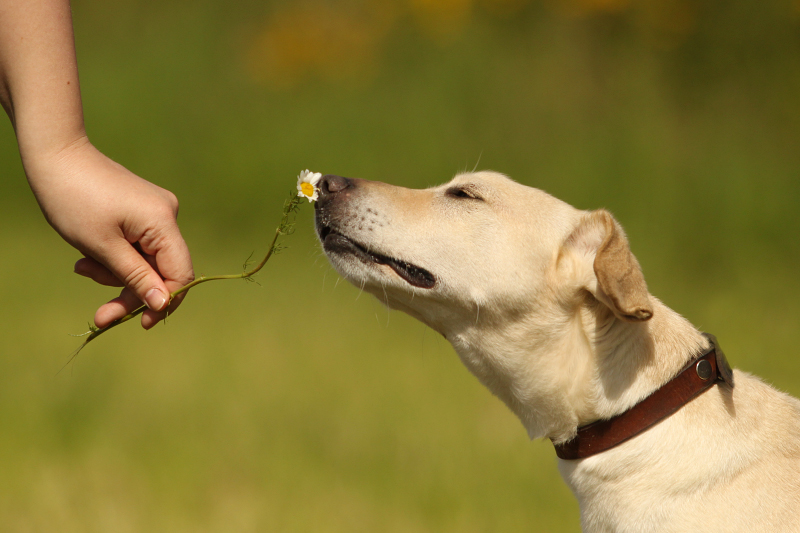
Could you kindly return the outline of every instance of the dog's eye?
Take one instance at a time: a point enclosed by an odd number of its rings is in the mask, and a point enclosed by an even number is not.
[[[445,192],[448,196],[456,198],[462,198],[467,199],[482,200],[482,198],[469,188],[463,187],[451,187]]]

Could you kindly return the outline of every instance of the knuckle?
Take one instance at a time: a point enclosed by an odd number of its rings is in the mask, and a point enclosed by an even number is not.
[[[154,215],[158,220],[167,221],[174,221],[176,217],[177,213],[177,202],[174,206],[168,199],[167,201],[157,204],[154,209],[155,211]]]
[[[173,193],[171,191],[165,190],[165,196],[167,204],[173,216],[177,216],[179,209],[179,202],[177,196]]]

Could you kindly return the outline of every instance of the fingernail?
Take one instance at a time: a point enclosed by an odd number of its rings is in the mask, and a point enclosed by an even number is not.
[[[165,307],[167,300],[163,292],[156,288],[154,288],[147,292],[145,298],[145,302],[150,309],[156,311],[161,311]]]

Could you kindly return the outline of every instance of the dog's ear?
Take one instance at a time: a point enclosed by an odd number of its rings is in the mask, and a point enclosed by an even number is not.
[[[588,261],[592,261],[593,280],[587,280],[586,287],[597,299],[610,308],[617,317],[627,321],[646,321],[652,317],[653,311],[649,293],[639,264],[630,250],[628,241],[622,228],[608,211],[601,209],[585,215],[565,243],[564,248],[577,254],[584,264]]]

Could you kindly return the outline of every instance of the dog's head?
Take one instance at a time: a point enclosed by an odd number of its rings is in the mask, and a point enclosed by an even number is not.
[[[515,405],[528,396],[525,391],[536,384],[519,381],[534,371],[547,373],[546,367],[532,369],[530,354],[536,346],[553,341],[587,305],[614,319],[643,322],[652,316],[649,296],[640,270],[621,228],[607,211],[583,212],[537,189],[525,186],[492,171],[461,174],[445,185],[419,190],[398,187],[376,182],[327,175],[319,182],[320,196],[316,206],[316,227],[323,249],[338,272],[355,285],[371,293],[391,307],[408,313],[447,337],[472,372],[522,417]]]
[[[327,175],[320,181],[320,197],[316,207],[316,227],[323,249],[338,272],[353,284],[375,295],[389,306],[407,311],[446,335],[468,316],[474,321],[477,312],[510,312],[517,314],[552,294],[555,288],[575,280],[623,319],[638,320],[650,318],[645,285],[635,259],[630,253],[622,230],[606,211],[584,213],[539,190],[515,182],[496,172],[460,174],[447,184],[417,191],[370,181]]]

